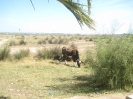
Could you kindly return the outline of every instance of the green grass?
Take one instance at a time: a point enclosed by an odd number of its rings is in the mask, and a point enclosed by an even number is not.
[[[42,99],[49,99],[53,97],[55,98],[56,97],[67,97],[77,95],[85,95],[89,93],[93,90],[90,86],[88,82],[89,82],[89,75],[91,71],[88,68],[88,70],[85,68],[77,68],[73,67],[73,63],[71,62],[70,61],[68,66],[67,66],[62,63],[58,64],[57,61],[47,60],[43,61],[32,61],[29,59],[25,59],[26,60],[24,60],[20,62],[13,61],[15,62],[0,62],[0,86],[1,84],[0,91],[0,96],[10,97],[12,99],[35,99],[33,98]]]

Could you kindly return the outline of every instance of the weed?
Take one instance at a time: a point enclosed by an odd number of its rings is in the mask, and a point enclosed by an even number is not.
[[[19,60],[24,58],[25,57],[29,56],[30,52],[29,49],[21,49],[21,50],[13,54],[14,58],[15,59]]]
[[[9,57],[10,53],[10,48],[6,46],[6,47],[1,48],[0,51],[0,58],[1,62],[3,60],[5,60]]]
[[[28,43],[23,39],[22,38],[19,42],[20,45],[26,45]]]
[[[39,59],[53,59],[53,58],[61,55],[61,48],[59,47],[54,47],[47,49],[48,48],[44,48],[42,49],[37,51],[37,55],[34,57],[37,57]]]
[[[40,40],[39,39],[38,44],[46,44],[46,40],[44,39]]]
[[[76,44],[73,42],[69,45],[69,46],[74,49],[77,49],[78,48]]]
[[[16,46],[18,44],[13,40],[9,42],[9,46]]]

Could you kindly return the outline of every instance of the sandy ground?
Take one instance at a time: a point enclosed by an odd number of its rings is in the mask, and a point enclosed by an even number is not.
[[[127,93],[121,93],[107,94],[96,95],[92,96],[94,95],[90,96],[76,96],[68,98],[63,98],[66,99],[127,99],[125,98],[131,95],[133,95],[133,93],[129,92]],[[133,99],[132,97],[131,99]],[[128,97],[128,99],[129,99],[129,98]]]
[[[7,40],[8,42],[8,39],[3,39],[0,41],[0,45],[4,44]]]

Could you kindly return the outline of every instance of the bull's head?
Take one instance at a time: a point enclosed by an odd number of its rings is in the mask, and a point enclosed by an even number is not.
[[[84,62],[78,59],[77,58],[77,64],[79,69],[82,62],[83,64]]]

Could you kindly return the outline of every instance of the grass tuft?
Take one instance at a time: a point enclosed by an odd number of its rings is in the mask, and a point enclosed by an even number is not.
[[[9,55],[10,52],[10,48],[6,46],[6,47],[1,48],[0,51],[0,61],[7,60],[5,59],[9,58],[10,53]]]
[[[47,49],[48,48],[44,48],[42,49],[37,51],[37,55],[35,57],[39,59],[53,59],[61,55],[61,48],[57,46],[58,47],[54,47]]]
[[[13,54],[14,59],[20,60],[28,56],[29,56],[30,52],[29,49],[21,49],[21,50]]]

